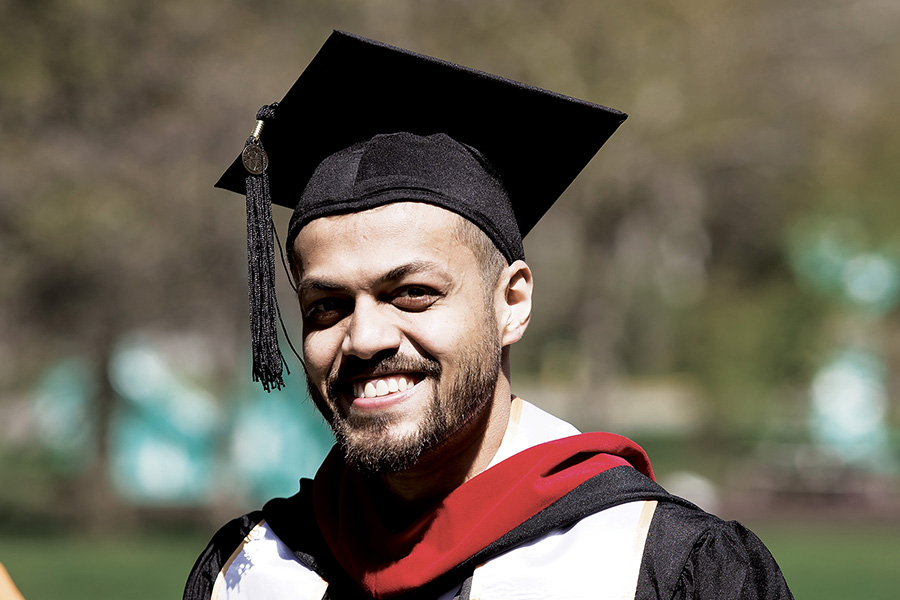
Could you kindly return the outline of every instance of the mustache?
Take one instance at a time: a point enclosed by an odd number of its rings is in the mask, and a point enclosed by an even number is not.
[[[363,359],[352,356],[347,357],[339,370],[328,378],[327,389],[330,396],[335,397],[343,388],[348,386],[353,378],[361,376],[370,377],[400,373],[421,373],[436,378],[440,377],[442,369],[440,363],[433,358],[421,356],[411,356],[394,353],[390,354],[378,355],[370,359]]]

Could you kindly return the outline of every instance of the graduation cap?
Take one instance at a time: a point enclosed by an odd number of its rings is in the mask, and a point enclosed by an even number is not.
[[[257,115],[257,126],[242,151],[215,186],[247,195],[249,274],[254,365],[253,376],[267,389],[282,386],[282,359],[277,340],[278,307],[275,301],[271,203],[294,209],[286,242],[289,254],[293,239],[305,223],[322,216],[359,211],[390,202],[409,200],[433,203],[458,213],[478,225],[510,262],[525,257],[521,241],[628,115],[622,112],[336,30],[279,103],[263,107]]]

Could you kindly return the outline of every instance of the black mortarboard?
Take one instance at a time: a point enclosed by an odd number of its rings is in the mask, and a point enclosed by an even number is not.
[[[274,248],[272,240],[270,202],[295,209],[287,241],[288,247],[301,227],[312,219],[331,214],[353,212],[393,201],[412,200],[437,204],[470,219],[488,235],[510,262],[524,257],[521,241],[627,116],[621,112],[335,30],[279,104],[263,107],[257,115],[258,125],[242,152],[215,186],[247,195],[251,317],[254,351],[254,378],[267,387],[281,385],[282,359],[277,342],[278,311],[274,296]]]

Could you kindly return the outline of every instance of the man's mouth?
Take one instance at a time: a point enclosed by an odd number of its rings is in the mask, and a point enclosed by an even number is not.
[[[401,374],[364,379],[357,381],[352,384],[353,395],[357,398],[375,398],[398,392],[403,392],[411,388],[421,380],[421,376],[414,374]]]

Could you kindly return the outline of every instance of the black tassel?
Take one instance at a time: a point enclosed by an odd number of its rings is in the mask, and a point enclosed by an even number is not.
[[[248,172],[246,179],[248,270],[248,280],[253,363],[253,380],[260,382],[265,390],[280,389],[284,386],[283,373],[286,364],[279,347],[277,330],[280,317],[276,296],[275,281],[275,263],[271,200],[267,170],[268,159],[260,138],[260,133],[264,123],[273,119],[277,103],[262,107],[257,114],[257,126],[252,136],[247,140],[242,156],[244,165]]]

